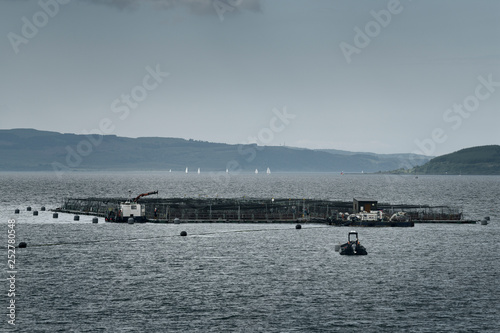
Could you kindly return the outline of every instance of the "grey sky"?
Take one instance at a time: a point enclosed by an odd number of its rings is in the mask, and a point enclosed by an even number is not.
[[[143,136],[178,137],[217,142],[244,143],[255,141],[259,144],[341,149],[382,153],[415,152],[437,155],[476,145],[499,144],[498,125],[500,119],[500,0],[401,1],[223,0],[160,0],[140,1],[58,0],[24,1],[0,0],[0,93],[0,128],[34,128],[61,132],[82,133],[105,127],[111,134],[134,137]],[[291,116],[280,119],[284,112]]]

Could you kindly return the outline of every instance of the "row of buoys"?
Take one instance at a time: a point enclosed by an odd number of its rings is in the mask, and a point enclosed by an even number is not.
[[[80,216],[79,215],[75,215],[74,217],[74,221],[78,221],[80,220]],[[95,217],[92,219],[92,223],[98,223],[98,219],[99,218]],[[59,217],[57,212],[56,212],[51,216],[55,219],[56,219]],[[38,216],[39,212],[36,210],[33,211],[33,216]],[[20,211],[19,209],[15,209],[14,213],[19,215]],[[40,210],[45,212],[46,208],[42,206]],[[32,211],[32,209],[31,207],[27,207],[27,211]]]
[[[20,210],[19,209],[15,209],[14,213],[16,214],[20,214]],[[46,209],[43,205],[40,209],[41,211],[45,211]],[[27,211],[32,211],[32,207],[28,206],[27,209]],[[38,213],[39,212],[35,210],[34,212]]]
[[[15,209],[15,214],[19,214],[20,212],[20,210],[19,209]],[[45,211],[46,209],[43,205],[40,209],[41,211]],[[32,207],[28,206],[27,209],[27,211],[32,211]]]

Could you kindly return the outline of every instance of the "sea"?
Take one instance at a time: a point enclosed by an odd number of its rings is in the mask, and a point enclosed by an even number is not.
[[[382,332],[500,332],[500,176],[426,176],[365,174],[295,173],[249,174],[154,172],[79,172],[55,173],[0,172],[0,247],[3,252],[2,315],[1,332]],[[418,224],[411,228],[357,228],[361,242],[368,251],[368,256],[341,256],[335,249],[335,244],[344,243],[351,228],[304,223],[299,230],[295,224],[248,223],[176,224],[134,224],[92,223],[92,216],[82,215],[78,222],[69,214],[60,214],[56,220],[50,210],[58,207],[69,197],[126,197],[159,190],[158,197],[311,198],[350,201],[355,197],[370,198],[381,202],[456,206],[462,210],[466,219],[480,220],[489,215],[489,224]],[[27,247],[9,251],[8,245],[25,242]],[[187,231],[187,237],[180,237],[181,231]]]

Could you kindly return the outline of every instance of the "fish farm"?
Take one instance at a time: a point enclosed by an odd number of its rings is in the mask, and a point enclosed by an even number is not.
[[[138,200],[148,193],[139,195],[136,199],[112,198],[65,198],[63,205],[53,211],[74,214],[92,215],[103,217],[110,222],[126,222],[131,218],[136,222],[167,223],[319,223],[341,226],[412,226],[416,223],[476,223],[476,221],[463,220],[463,213],[457,208],[442,206],[416,205],[379,203],[375,200],[361,199],[353,199],[353,201],[341,201],[287,198],[146,198]]]

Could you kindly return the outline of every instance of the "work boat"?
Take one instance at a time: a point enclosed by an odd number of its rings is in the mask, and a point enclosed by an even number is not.
[[[105,221],[110,222],[146,222],[145,205],[137,203],[141,197],[159,193],[157,191],[150,192],[141,194],[132,200],[128,200],[120,203],[120,207],[117,212],[113,210],[109,212],[107,218],[106,216]],[[129,221],[131,219],[134,221]]]
[[[358,234],[356,231],[352,231],[348,233],[348,242],[341,245],[340,246],[340,254],[343,255],[367,255],[367,252],[365,247],[361,245],[359,241]],[[352,240],[351,238],[352,235]]]

